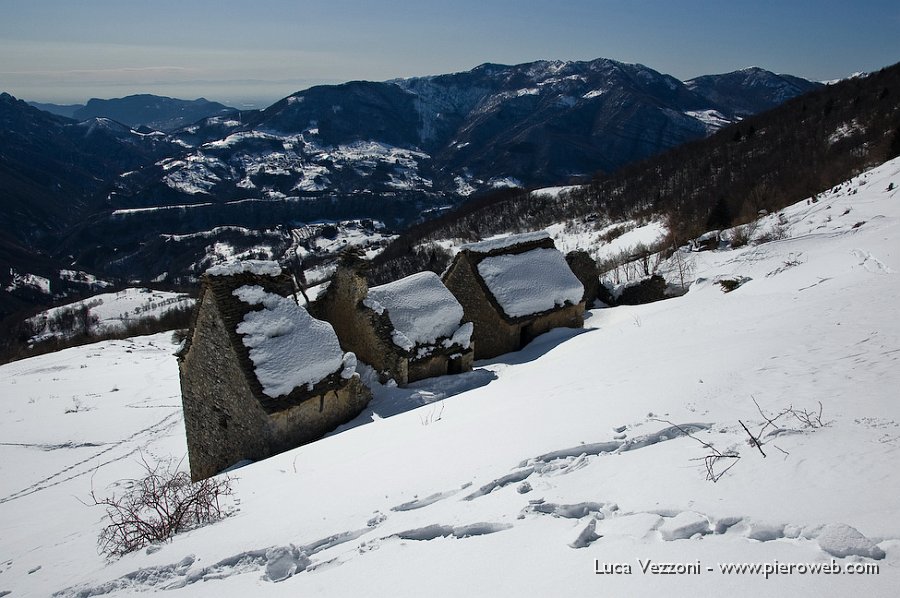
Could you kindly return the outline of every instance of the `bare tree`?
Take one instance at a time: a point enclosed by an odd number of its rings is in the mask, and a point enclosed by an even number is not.
[[[672,262],[674,266],[675,272],[678,278],[680,287],[685,290],[695,272],[695,265],[692,257],[685,255],[684,251],[676,250],[672,257]]]

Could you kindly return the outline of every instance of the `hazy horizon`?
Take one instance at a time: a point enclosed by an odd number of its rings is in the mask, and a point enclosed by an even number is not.
[[[673,3],[657,0],[623,3],[610,0],[575,0],[562,7],[533,2],[462,0],[452,5],[430,1],[389,0],[378,5],[352,0],[294,2],[275,0],[256,5],[231,0],[183,2],[159,0],[151,5],[102,0],[80,2],[1,0],[6,8],[0,28],[0,89],[24,100],[60,104],[82,104],[93,97],[106,99],[144,93],[188,99],[202,97],[240,108],[249,103],[261,108],[306,87],[363,79],[373,81],[465,71],[485,62],[516,64],[540,60],[588,60],[603,58],[644,65],[682,80],[754,66],[815,80],[829,80],[886,67],[900,60],[900,5],[882,0],[760,3],[743,0],[727,4],[698,0]]]

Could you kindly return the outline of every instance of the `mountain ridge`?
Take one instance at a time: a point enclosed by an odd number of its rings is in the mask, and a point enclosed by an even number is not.
[[[171,132],[210,116],[220,116],[236,112],[237,109],[201,98],[186,100],[150,94],[135,94],[120,98],[104,99],[92,98],[83,107],[73,111],[72,118],[83,120],[100,117],[110,118],[133,128],[144,127],[167,132]]]
[[[379,82],[363,81],[315,87],[292,94],[261,111],[240,111],[206,117],[168,134],[137,129],[104,116],[82,122],[49,115],[5,95],[4,109],[20,128],[31,122],[36,135],[29,137],[4,120],[0,134],[0,173],[7,188],[17,190],[0,203],[5,219],[0,232],[20,247],[47,252],[61,263],[108,277],[169,280],[192,276],[212,255],[206,232],[224,226],[243,227],[241,251],[275,251],[268,237],[284,238],[274,245],[292,247],[290,228],[317,220],[376,219],[396,230],[428,213],[438,213],[477,195],[508,186],[532,187],[587,179],[599,170],[610,171],[685,142],[701,138],[735,120],[729,105],[712,102],[676,79],[645,66],[600,59],[592,61],[538,61],[514,66],[486,63],[464,72]],[[19,161],[23,148],[35,153],[28,166]],[[14,207],[26,204],[43,208],[35,214]],[[53,127],[60,134],[40,136],[40,130]]]

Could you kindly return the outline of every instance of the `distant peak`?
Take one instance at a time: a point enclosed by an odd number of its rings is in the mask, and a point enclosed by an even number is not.
[[[474,71],[487,71],[502,70],[510,68],[510,65],[506,65],[497,63],[491,63],[487,62],[479,65],[472,69]]]

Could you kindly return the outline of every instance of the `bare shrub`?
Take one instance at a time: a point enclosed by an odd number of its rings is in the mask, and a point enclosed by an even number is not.
[[[99,499],[92,487],[90,506],[104,506],[109,523],[100,533],[98,540],[98,551],[108,557],[118,557],[152,544],[168,540],[175,534],[207,524],[229,515],[222,499],[232,496],[231,479],[227,476],[206,479],[192,484],[189,474],[178,470],[178,464],[166,461],[150,465],[142,455],[141,462],[145,475],[139,479],[122,480],[118,483],[128,488],[124,493]]]
[[[778,214],[777,221],[770,230],[762,234],[754,240],[756,244],[762,244],[775,241],[782,240],[788,237],[788,222],[784,214]]]
[[[762,448],[770,445],[787,457],[791,454],[770,441],[786,429],[776,423],[783,417],[796,419],[804,428],[817,429],[830,425],[831,421],[822,421],[823,406],[820,401],[818,412],[789,406],[773,415],[767,414],[759,404],[755,397],[750,396],[765,423],[761,425],[755,435],[741,419],[737,421],[748,437],[747,443],[758,451],[765,459],[768,455]],[[703,462],[706,473],[706,479],[714,483],[720,480],[742,457],[736,449],[722,450],[694,435],[688,430],[668,420],[656,418],[650,418],[654,421],[665,423],[678,429],[686,436],[701,444],[707,450],[705,455],[691,460]]]
[[[827,426],[831,422],[823,422],[822,417],[823,407],[821,402],[818,402],[819,406],[818,412],[800,409],[794,409],[790,407],[786,411],[799,421],[803,425],[810,428],[819,428]]]
[[[737,279],[723,279],[718,281],[718,284],[722,287],[723,292],[727,293],[732,291],[736,289],[741,285],[741,281]]]
[[[660,252],[666,249],[666,241],[661,241],[648,245],[642,242],[628,249],[623,249],[604,258],[597,260],[598,270],[603,278],[610,280],[616,285],[639,280],[651,275],[663,259]]]
[[[738,226],[731,230],[729,241],[732,248],[738,248],[747,245],[752,239],[757,229],[757,224],[755,221],[750,223]]]
[[[676,428],[684,435],[700,443],[708,452],[702,457],[693,460],[702,460],[706,470],[707,480],[715,483],[725,475],[737,462],[741,457],[736,451],[732,450],[723,451],[693,435],[690,431],[668,420],[652,418],[655,421],[660,421]]]
[[[607,244],[626,233],[629,230],[627,226],[623,224],[624,225],[618,225],[613,227],[598,237],[599,243],[603,244]]]

